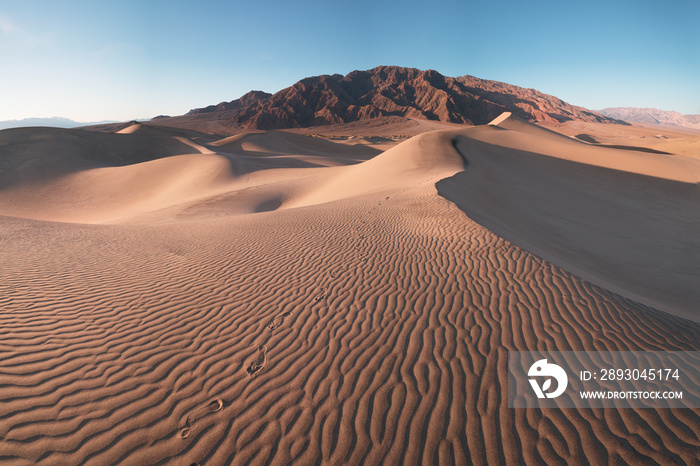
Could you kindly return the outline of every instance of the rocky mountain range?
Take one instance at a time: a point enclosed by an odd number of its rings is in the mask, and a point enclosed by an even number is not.
[[[622,120],[632,123],[656,126],[673,126],[700,130],[700,115],[686,115],[673,111],[667,111],[651,108],[619,107],[621,108],[607,108],[597,111],[600,113],[611,118]]]
[[[572,120],[607,123],[621,123],[616,120],[577,106],[571,105],[553,96],[537,91],[500,82],[480,79],[472,76],[447,77],[435,71],[393,66],[382,66],[366,71],[354,71],[344,76],[339,74],[310,77],[274,94],[252,91],[235,100],[192,110],[184,116],[202,120],[220,120],[242,128],[270,130],[346,123],[380,117],[397,116],[407,118],[469,124],[486,124],[506,110],[527,121],[546,121],[563,122]]]

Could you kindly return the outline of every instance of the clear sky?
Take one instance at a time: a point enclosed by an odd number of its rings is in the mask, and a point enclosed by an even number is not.
[[[193,108],[235,99],[252,89],[276,92],[307,76],[341,73],[383,65],[396,65],[436,70],[447,76],[471,75],[534,88],[591,109],[620,106],[653,107],[700,115],[700,1],[696,0],[478,1],[337,1],[295,0],[217,1],[139,0],[106,1],[0,0],[0,120],[60,116],[79,121],[120,120],[182,114]]]

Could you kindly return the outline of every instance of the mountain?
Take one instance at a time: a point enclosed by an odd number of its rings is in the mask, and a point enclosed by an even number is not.
[[[645,108],[626,107],[622,108],[607,108],[597,111],[608,117],[626,121],[630,123],[635,123],[644,125],[661,126],[675,126],[700,130],[700,115],[686,115],[673,111],[666,111],[653,108]]]
[[[27,118],[19,120],[12,120],[0,121],[0,130],[5,129],[23,127],[47,127],[70,128],[99,124],[114,123],[114,121],[106,121],[94,123],[83,123],[74,121],[70,119],[59,117],[52,117],[50,118]]]
[[[220,120],[239,127],[254,129],[278,129],[346,123],[380,117],[397,116],[407,118],[469,124],[486,124],[506,110],[527,121],[546,121],[563,122],[571,120],[608,123],[620,122],[577,106],[573,106],[553,96],[536,91],[500,82],[480,79],[472,76],[446,77],[435,71],[393,66],[381,66],[367,71],[354,71],[344,76],[339,74],[310,77],[274,94],[257,91],[250,92],[238,99],[190,111],[184,116],[204,120]]]
[[[217,112],[241,110],[247,106],[266,99],[273,95],[262,91],[250,91],[240,98],[229,102],[223,102],[217,105],[211,105],[202,109],[195,109],[187,113],[189,114],[197,114]]]

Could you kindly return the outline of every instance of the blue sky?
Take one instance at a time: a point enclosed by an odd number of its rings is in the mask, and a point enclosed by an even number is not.
[[[275,92],[307,76],[341,73],[383,65],[396,65],[436,70],[447,76],[471,75],[533,88],[557,96],[570,103],[595,109],[612,106],[651,107],[700,114],[700,3],[696,1],[566,1],[436,1],[432,2],[308,1],[200,1],[124,0],[119,2],[0,0],[0,120],[61,116],[79,121],[118,120],[182,114],[190,109],[236,98],[253,89]]]

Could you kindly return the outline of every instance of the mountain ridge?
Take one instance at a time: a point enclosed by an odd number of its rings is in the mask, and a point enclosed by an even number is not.
[[[184,116],[227,121],[242,128],[264,130],[308,127],[345,123],[380,117],[398,116],[407,118],[476,125],[485,124],[507,111],[527,121],[544,121],[563,122],[573,120],[616,124],[621,122],[581,107],[571,105],[556,97],[534,90],[496,81],[485,80],[468,75],[454,78],[445,76],[436,71],[394,66],[380,66],[366,71],[353,71],[344,76],[339,74],[308,77],[274,94],[252,91],[235,100],[192,110]]]
[[[657,126],[673,126],[700,130],[700,115],[684,114],[674,111],[667,111],[654,108],[624,107],[615,107],[613,108],[606,108],[596,111],[602,114],[609,117],[637,124]]]

